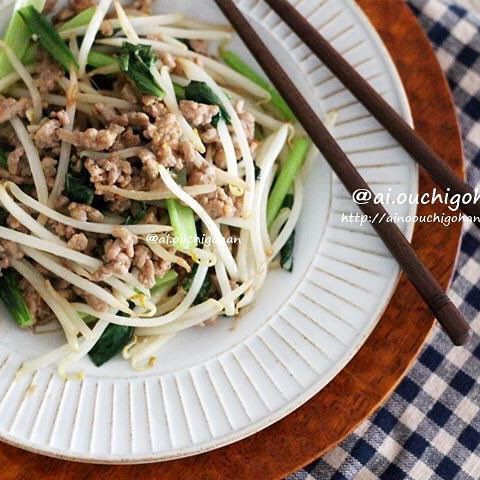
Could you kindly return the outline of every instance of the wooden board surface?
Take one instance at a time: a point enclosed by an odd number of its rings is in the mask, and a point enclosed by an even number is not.
[[[409,284],[403,277],[381,321],[362,349],[339,375],[315,397],[289,416],[255,435],[227,447],[201,455],[171,462],[131,466],[103,466],[76,463],[44,457],[0,443],[1,480],[33,479],[38,480],[81,480],[85,479],[108,480],[152,480],[262,480],[279,479],[315,459],[335,445],[376,409],[393,390],[415,359],[433,324],[432,316]],[[415,19],[402,0],[357,0],[379,32],[393,57],[408,93],[417,131],[446,159],[459,175],[463,174],[462,148],[455,113],[447,85],[427,40]],[[460,224],[445,227],[440,224],[422,224],[416,226],[413,243],[420,256],[444,286],[448,284],[455,261],[460,235]],[[434,185],[422,171],[420,187],[422,192],[431,191]],[[419,208],[419,214],[443,211],[441,207],[426,205]]]

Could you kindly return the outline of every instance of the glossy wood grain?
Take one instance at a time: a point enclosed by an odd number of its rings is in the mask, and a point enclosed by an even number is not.
[[[33,479],[38,480],[56,479],[61,480],[103,479],[128,480],[138,479],[179,480],[223,480],[278,479],[313,460],[335,445],[378,407],[393,390],[414,360],[433,325],[431,314],[406,279],[402,278],[389,306],[378,326],[360,351],[343,371],[320,393],[291,415],[267,429],[240,442],[218,450],[191,458],[158,464],[130,466],[107,466],[80,464],[44,457],[3,444],[0,448],[0,461],[2,465],[1,480]],[[460,137],[454,110],[448,88],[428,42],[403,0],[357,0],[377,28],[396,63],[409,97],[417,130],[432,147],[443,156],[457,173],[461,174],[463,167]],[[438,224],[417,224],[413,243],[417,252],[445,288],[451,276],[460,236],[460,224],[447,227]],[[420,188],[421,192],[432,191],[432,181],[422,172]],[[443,212],[440,207],[420,206],[419,213]]]

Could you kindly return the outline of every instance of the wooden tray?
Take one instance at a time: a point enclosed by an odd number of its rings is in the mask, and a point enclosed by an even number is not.
[[[360,351],[343,371],[317,396],[283,420],[255,435],[227,447],[195,457],[163,463],[132,466],[106,466],[83,464],[48,458],[21,450],[5,444],[0,444],[1,479],[7,480],[32,478],[36,480],[57,479],[68,480],[97,479],[222,480],[278,479],[314,460],[339,442],[378,407],[393,390],[415,359],[434,323],[431,315],[408,282],[402,278],[389,306],[378,326]],[[445,80],[427,39],[403,0],[357,0],[380,33],[398,68],[409,97],[417,130],[450,164],[459,175],[463,174],[462,150],[459,130],[451,97]],[[445,227],[440,224],[421,223],[416,226],[413,243],[419,255],[446,288],[451,276],[458,247],[461,228],[458,224]],[[431,191],[433,184],[422,171],[420,186],[422,192]],[[428,205],[419,207],[419,213],[442,212],[441,208]]]

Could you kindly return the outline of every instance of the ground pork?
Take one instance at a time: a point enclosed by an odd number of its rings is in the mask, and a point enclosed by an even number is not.
[[[62,239],[67,240],[67,241],[74,236],[77,232],[73,227],[63,224],[51,219],[47,220],[46,227],[53,233]]]
[[[40,126],[33,136],[34,141],[38,149],[50,149],[55,148],[60,146],[60,142],[57,136],[57,132],[60,128],[60,124],[59,120],[55,119],[49,119],[42,122]]]
[[[149,179],[153,180],[157,178],[159,174],[158,162],[155,154],[146,148],[143,148],[141,152],[139,152],[138,156],[142,162],[143,170],[146,174]]]
[[[189,44],[192,49],[193,50],[198,53],[202,55],[209,56],[209,44],[206,40],[200,39],[193,39],[188,41]]]
[[[141,139],[139,135],[135,134],[132,127],[128,127],[117,139],[114,144],[112,148],[114,151],[138,146],[141,144]]]
[[[36,324],[46,324],[55,319],[55,315],[45,302],[43,300],[37,291],[33,289],[30,283],[23,278],[19,282],[19,288],[22,292],[23,297],[27,305],[28,309]]]
[[[18,147],[8,154],[7,159],[7,165],[9,173],[16,175],[20,175],[20,161],[25,153],[23,147]]]
[[[135,10],[146,14],[151,15],[152,13],[152,0],[135,0],[125,8]]]
[[[168,112],[167,108],[164,103],[160,101],[153,96],[146,95],[142,97],[143,110],[154,119],[164,115]]]
[[[31,108],[32,104],[31,99],[27,98],[22,98],[18,100],[11,98],[7,98],[0,95],[0,124],[8,121],[16,116],[23,116],[27,109]]]
[[[213,127],[209,127],[202,132],[200,134],[201,139],[204,144],[212,144],[220,142],[220,141],[217,130]]]
[[[108,305],[97,297],[78,288],[74,286],[73,289],[76,294],[85,300],[87,304],[95,310],[99,312],[104,312],[108,311],[109,307]]]
[[[70,131],[63,129],[58,129],[56,133],[58,138],[63,141],[66,141],[74,145],[75,147],[89,150],[100,151],[107,150],[112,147],[118,136],[126,129],[123,127],[112,123],[107,129],[98,130],[94,128],[89,128],[85,131],[73,130],[75,131]]]
[[[102,117],[107,124],[113,123],[124,127],[128,126],[146,128],[150,121],[148,115],[143,112],[129,112],[121,114],[117,113],[114,107],[102,103],[98,103],[93,106],[94,113]]]
[[[152,139],[152,143],[154,147],[159,147],[165,144],[167,144],[174,148],[178,145],[182,132],[182,131],[178,122],[175,114],[171,113],[167,113],[164,115],[157,117],[154,124],[149,124],[143,134],[148,138]]]
[[[37,75],[34,81],[35,84],[38,88],[41,93],[46,94],[51,92],[55,90],[57,86],[60,79],[64,78],[64,74],[63,70],[59,67],[57,63],[53,62],[50,57],[46,54],[44,54],[41,62],[37,65],[36,70]]]
[[[137,245],[135,248],[135,254],[132,263],[136,270],[137,277],[144,286],[150,289],[155,285],[156,277],[162,277],[171,267],[171,263],[160,258],[153,254],[149,248],[143,245]]]
[[[68,205],[68,210],[71,217],[80,221],[87,222],[87,221],[94,222],[102,222],[104,218],[103,214],[98,210],[88,205],[73,202]]]
[[[160,52],[158,55],[163,65],[164,65],[168,68],[170,72],[176,69],[177,65],[174,56],[167,52]]]
[[[0,274],[2,269],[9,268],[11,260],[18,260],[22,259],[24,255],[23,252],[17,244],[17,243],[4,240],[0,240]]]
[[[95,185],[97,192],[101,194],[101,185],[116,185],[121,188],[125,188],[131,183],[132,175],[132,168],[130,163],[126,160],[123,160],[113,153],[110,157],[103,159],[96,160],[89,158],[85,161],[85,167],[89,173],[91,182]]]
[[[104,253],[103,258],[104,265],[97,270],[94,275],[95,280],[100,281],[104,280],[110,277],[114,274],[121,275],[125,275],[129,271],[135,252],[135,246],[139,240],[123,227],[116,227],[113,232],[114,240],[108,240],[104,245]]]
[[[91,7],[97,6],[97,2],[94,0],[70,0],[70,5],[74,11],[78,13]]]
[[[187,182],[189,186],[208,184],[215,183],[216,174],[214,166],[210,163],[204,160],[198,165],[193,166],[192,164],[188,172]]]
[[[74,235],[73,235],[67,243],[67,246],[72,249],[78,251],[83,252],[87,250],[89,244],[88,239],[84,233],[79,233]]]
[[[219,107],[216,105],[209,105],[188,100],[182,100],[180,103],[180,108],[181,112],[188,122],[195,127],[205,126],[211,124],[212,120],[220,111]]]
[[[55,181],[57,171],[57,167],[58,161],[51,157],[44,157],[41,161],[43,171],[49,188],[53,188]]]
[[[29,233],[29,230],[22,224],[13,216],[12,215],[8,215],[6,222],[7,227],[8,227],[14,230],[24,233]]]
[[[70,124],[70,119],[66,111],[67,110],[58,110],[60,111],[52,112],[50,115],[51,118],[55,118],[59,120],[61,126],[66,126]]]
[[[198,196],[197,198],[200,203],[205,209],[210,216],[214,219],[225,217],[231,217],[235,215],[236,210],[232,198],[228,196],[222,188],[218,187],[216,191],[212,193]]]

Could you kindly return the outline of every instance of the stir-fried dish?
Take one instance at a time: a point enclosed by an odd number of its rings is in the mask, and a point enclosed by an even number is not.
[[[294,231],[302,209],[302,186],[311,144],[296,124],[292,111],[267,81],[227,47],[232,29],[188,19],[180,14],[151,14],[148,2],[139,0],[123,8],[116,0],[72,0],[69,7],[59,10],[49,0],[30,0],[13,14],[0,46],[0,298],[20,327],[40,332],[50,327],[63,330],[66,344],[21,366],[23,374],[54,363],[62,375],[71,375],[73,364],[88,355],[98,367],[120,353],[138,370],[153,366],[158,348],[182,330],[237,316],[255,300],[270,268],[293,269]]]

